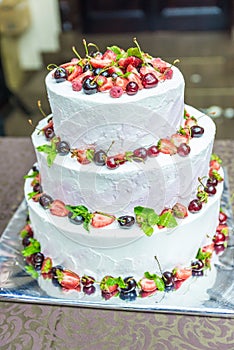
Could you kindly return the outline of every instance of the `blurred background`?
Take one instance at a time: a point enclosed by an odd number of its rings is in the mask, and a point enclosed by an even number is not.
[[[49,113],[50,109],[46,94],[44,82],[45,77],[48,72],[46,68],[49,63],[59,64],[68,61],[73,55],[72,46],[76,47],[77,51],[84,55],[82,39],[97,44],[101,51],[108,45],[118,45],[125,49],[133,45],[132,39],[136,37],[143,51],[150,52],[153,56],[160,57],[171,63],[176,59],[181,60],[178,65],[184,76],[186,85],[185,102],[209,113],[217,125],[217,138],[222,139],[234,138],[234,0],[127,0],[39,0],[0,0],[0,136],[30,136],[32,129],[28,122],[29,117],[36,124],[42,117],[37,105],[39,99],[45,113]]]

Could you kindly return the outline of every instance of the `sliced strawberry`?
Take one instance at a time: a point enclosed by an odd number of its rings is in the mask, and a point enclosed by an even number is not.
[[[87,70],[87,71],[79,75],[75,78],[74,78],[72,82],[78,82],[82,84],[85,78],[89,78],[87,77],[92,76],[92,72],[89,70]]]
[[[97,68],[106,68],[112,65],[113,63],[112,59],[106,58],[107,59],[103,59],[91,58],[90,61],[90,65],[91,63],[92,67]]]
[[[116,55],[113,51],[108,49],[108,50],[105,51],[102,57],[102,60],[107,59],[114,61],[116,61]]]
[[[176,279],[179,280],[185,280],[190,277],[191,277],[192,273],[192,270],[187,268],[184,268],[178,267],[174,269],[173,273]]]
[[[58,279],[58,281],[63,288],[68,289],[77,289],[80,285],[80,276],[75,273],[69,270],[64,269],[63,271],[59,270]]]
[[[118,289],[118,285],[119,284],[115,283],[115,279],[111,276],[108,275],[102,278],[100,285],[100,288],[103,293],[109,293],[107,294],[113,293]]]
[[[82,67],[78,65],[75,65],[71,71],[71,72],[68,76],[67,80],[69,81],[73,81],[76,78],[83,73]]]
[[[135,82],[138,86],[139,90],[143,89],[143,87],[140,76],[133,73],[131,73],[127,78],[129,82]]]
[[[77,65],[78,59],[76,59],[69,62],[67,62],[65,63],[60,65],[59,67],[64,68],[66,69],[70,67],[75,66]]]
[[[183,143],[188,143],[189,139],[187,135],[183,135],[179,133],[176,133],[172,135],[170,139],[175,146],[178,147]]]
[[[186,217],[188,216],[188,212],[186,207],[180,203],[176,203],[173,207],[172,209],[173,215],[177,217],[177,218],[181,218],[181,219]]]
[[[168,139],[160,139],[158,142],[157,147],[161,153],[168,154],[172,155],[177,153],[177,147]]]
[[[41,182],[41,177],[39,172],[34,178],[31,183],[31,186],[35,186],[33,185],[37,184]]]
[[[210,168],[215,170],[218,171],[219,170],[221,166],[219,162],[216,160],[211,160],[209,164]]]
[[[140,69],[140,74],[142,77],[149,73],[150,73],[154,74],[157,79],[159,78],[159,74],[153,67],[149,66],[142,66]]]
[[[104,82],[101,86],[99,86],[98,90],[101,91],[101,92],[110,90],[113,86],[113,84],[114,86],[113,81],[111,77],[107,77],[109,78],[106,78],[105,84]]]
[[[149,279],[145,277],[143,277],[139,282],[140,286],[142,290],[142,291],[147,292],[152,292],[156,290],[157,288],[157,287],[154,280],[153,279]]]
[[[114,156],[114,158],[115,162],[121,165],[125,163],[126,161],[126,157],[124,153],[120,153]]]
[[[54,200],[51,205],[50,208],[50,210],[51,214],[56,216],[63,217],[67,216],[69,212],[70,211],[65,208],[65,203],[60,200]]]
[[[173,71],[172,68],[167,68],[164,72],[162,76],[162,79],[169,79],[167,80],[172,79],[173,75]]]
[[[118,61],[119,66],[125,68],[129,65],[132,65],[134,67],[138,67],[142,62],[143,61],[139,58],[134,56],[128,56],[130,57],[122,58]]]
[[[151,61],[151,65],[152,63],[153,67],[160,71],[160,73],[164,73],[166,69],[170,68],[169,67],[167,63],[167,62],[164,61],[160,58],[153,58]]]
[[[84,165],[90,163],[90,161],[87,157],[87,150],[79,149],[77,149],[72,151],[72,157],[76,157],[78,162]]]
[[[125,78],[121,77],[117,77],[114,82],[114,85],[117,86],[121,87],[124,91],[125,90],[127,85],[129,82],[129,80]]]
[[[228,235],[229,228],[228,227],[226,224],[219,224],[216,229],[216,232],[220,232],[226,235]]]
[[[186,118],[184,125],[190,128],[191,127],[195,125],[197,125],[197,120],[193,117],[188,117],[190,118]]]
[[[207,252],[212,253],[214,250],[214,243],[212,243],[203,247],[202,248],[202,252]]]
[[[126,72],[131,72],[140,77],[140,73],[138,71],[133,65],[129,64],[126,69]]]
[[[113,75],[111,74],[116,73],[118,75],[122,76],[124,74],[122,70],[118,67],[114,66],[111,66],[108,70],[109,75]]]
[[[92,221],[91,224],[93,227],[98,228],[104,227],[108,225],[109,225],[114,222],[115,218],[116,217],[107,214],[103,214],[96,212],[93,215]]]

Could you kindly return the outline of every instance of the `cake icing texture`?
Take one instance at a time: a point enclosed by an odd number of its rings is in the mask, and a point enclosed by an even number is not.
[[[83,286],[83,292],[94,293],[96,281],[105,295],[119,292],[123,299],[135,299],[137,287],[143,293],[176,288],[179,282],[191,276],[201,276],[209,266],[209,260],[215,248],[214,235],[219,224],[223,174],[220,166],[221,160],[212,151],[216,128],[210,117],[190,106],[184,105],[184,79],[178,68],[143,52],[135,40],[136,47],[124,50],[116,46],[109,47],[102,55],[98,50],[92,56],[88,51],[89,45],[85,43],[86,55],[84,59],[73,49],[78,57],[54,69],[46,76],[46,85],[52,114],[40,121],[31,138],[37,155],[37,163],[25,178],[25,194],[28,204],[30,223],[24,231],[24,254],[33,268],[41,273],[40,283],[49,294],[54,293],[42,278],[63,288],[79,291]],[[223,245],[227,235],[226,225],[224,237]]]

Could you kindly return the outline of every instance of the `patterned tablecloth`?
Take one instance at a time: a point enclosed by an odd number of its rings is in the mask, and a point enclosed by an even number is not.
[[[24,304],[12,302],[0,302],[0,349],[45,350],[51,349],[62,350],[66,349],[75,350],[107,349],[146,350],[150,349],[171,350],[234,350],[234,318],[225,318],[153,313],[129,311],[123,311],[65,307],[33,304]],[[1,201],[0,222],[0,232],[2,232],[23,198],[23,177],[30,168],[35,159],[34,151],[29,138],[0,138],[0,197]],[[234,140],[216,141],[214,148],[214,152],[220,155],[223,160],[223,164],[227,167],[231,193],[234,193]]]

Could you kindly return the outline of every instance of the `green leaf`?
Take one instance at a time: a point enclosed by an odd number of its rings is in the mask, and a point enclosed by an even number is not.
[[[128,56],[134,56],[140,58],[142,58],[142,54],[140,50],[136,47],[132,48],[129,48],[127,51]]]
[[[165,285],[162,278],[159,276],[155,274],[152,274],[148,272],[145,272],[144,276],[148,279],[153,280],[154,280],[156,286],[159,291],[163,291],[165,289]]]
[[[33,197],[39,193],[40,192],[31,192],[27,194],[28,198],[28,199],[32,199]]]
[[[36,271],[32,265],[28,265],[24,267],[26,268],[25,269],[27,273],[31,275],[34,279],[37,279],[39,277],[39,273]]]
[[[85,230],[89,231],[89,225],[92,219],[92,215],[85,206],[81,205],[77,206],[73,206],[67,205],[64,207],[71,212],[73,213],[72,219],[79,215],[83,217],[84,219],[83,226]]]
[[[28,235],[28,231],[23,229],[23,230],[20,231],[20,237],[23,238],[24,238]]]
[[[159,216],[159,220],[158,225],[169,228],[173,228],[177,226],[178,225],[176,220],[172,213],[169,211],[167,212],[165,212]]]
[[[153,233],[154,232],[153,227],[149,226],[147,223],[143,222],[141,225],[141,228],[143,231],[147,236],[151,236]]]
[[[50,151],[52,152],[48,154],[47,159],[47,163],[49,167],[51,167],[56,157],[57,153],[52,151]]]
[[[220,164],[222,164],[222,161],[219,156],[214,153],[211,155],[211,160],[215,160]]]
[[[116,278],[112,277],[108,277],[106,281],[106,285],[109,287],[110,286],[114,286],[116,284],[121,288],[125,288],[126,286],[126,284],[122,278],[123,277],[118,277]]]
[[[35,171],[29,175],[25,175],[24,178],[25,179],[31,178],[35,178],[38,174],[40,172],[37,171]]]
[[[120,55],[122,53],[121,49],[117,46],[113,45],[115,46],[107,47],[107,49],[113,51],[116,55]]]
[[[40,152],[44,152],[44,153],[48,154],[50,153],[52,149],[51,145],[49,145],[45,144],[45,145],[38,146],[36,149]]]
[[[38,252],[40,252],[41,246],[40,248],[40,244],[36,239],[30,238],[30,245],[26,246],[21,252],[22,252],[22,255],[26,257]]]
[[[93,150],[95,149],[87,149],[86,152],[86,157],[91,163],[93,160],[95,151]]]
[[[152,211],[148,213],[148,221],[149,225],[153,226],[157,224],[159,221],[159,217],[154,211],[153,209]]]

